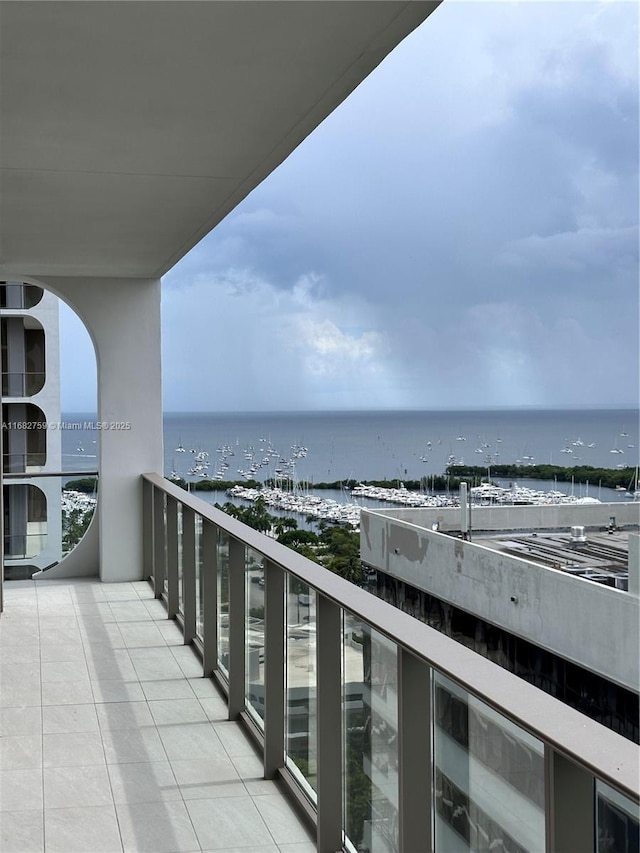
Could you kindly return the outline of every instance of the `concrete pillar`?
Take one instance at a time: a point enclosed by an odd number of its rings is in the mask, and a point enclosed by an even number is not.
[[[640,535],[635,533],[630,532],[628,540],[628,592],[636,596],[640,596]]]
[[[98,423],[107,426],[98,432],[99,484],[98,518],[99,524],[99,561],[100,579],[109,582],[137,580],[143,578],[142,472],[163,472],[161,373],[160,279],[111,279],[46,277],[33,282],[50,288],[73,308],[84,322],[95,346],[98,371]]]
[[[8,527],[4,532],[8,539],[7,557],[14,557],[20,559],[25,556],[27,544],[28,500],[28,484],[17,484],[10,483],[7,489],[7,508],[9,520]]]
[[[459,489],[460,517],[460,528],[462,536],[465,540],[469,538],[469,520],[468,497],[468,484],[465,482],[461,482]]]
[[[6,436],[8,458],[6,468],[6,473],[15,472],[23,472],[26,470],[27,438],[27,431],[23,429],[8,429]],[[27,421],[27,412],[25,403],[13,403],[9,404],[5,404],[5,410],[8,422],[23,422]]]
[[[25,339],[24,322],[21,317],[6,317],[5,322],[7,350],[6,376],[6,397],[24,397],[26,380],[25,375]]]
[[[23,300],[23,284],[20,282],[16,282],[8,281],[5,286],[6,290],[6,303],[5,307],[8,309],[20,309],[24,307]]]

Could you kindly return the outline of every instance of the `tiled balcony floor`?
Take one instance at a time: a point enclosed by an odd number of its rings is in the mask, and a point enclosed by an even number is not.
[[[274,782],[262,780],[261,764],[240,726],[226,719],[226,704],[211,681],[201,678],[200,663],[191,649],[183,645],[180,633],[146,583],[101,584],[96,581],[5,582],[5,611],[0,617],[0,852],[5,853],[113,851],[163,853],[178,851],[221,851],[233,853],[312,853],[316,845]]]

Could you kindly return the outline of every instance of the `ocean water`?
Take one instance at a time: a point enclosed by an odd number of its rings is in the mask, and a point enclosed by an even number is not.
[[[399,412],[227,413],[166,413],[164,422],[166,474],[173,471],[185,477],[197,452],[208,452],[212,477],[223,455],[227,456],[225,479],[239,479],[251,463],[244,454],[251,447],[254,459],[264,459],[270,446],[280,454],[254,474],[259,481],[274,476],[274,471],[294,455],[296,479],[311,483],[349,479],[416,479],[443,472],[450,462],[487,466],[500,463],[579,465],[613,468],[619,465],[636,467],[639,456],[638,412],[627,410],[556,411],[538,410]],[[226,445],[234,455],[223,452]]]
[[[294,457],[296,479],[310,483],[351,479],[384,479],[411,480],[443,473],[450,460],[489,468],[497,463],[546,463],[565,466],[582,465],[611,468],[622,466],[635,468],[639,459],[638,412],[630,409],[612,410],[549,410],[352,412],[258,413],[166,413],[164,417],[164,474],[174,471],[187,479],[198,480],[187,475],[197,452],[209,453],[209,475],[213,477],[225,455],[229,466],[224,473],[224,479],[243,479],[238,470],[247,471],[253,461],[262,461],[271,447],[270,462],[257,470],[254,476],[260,481],[272,476]],[[97,464],[99,434],[88,430],[65,430],[62,434],[64,470],[92,470]],[[93,419],[87,415],[65,415],[65,420],[81,422]]]

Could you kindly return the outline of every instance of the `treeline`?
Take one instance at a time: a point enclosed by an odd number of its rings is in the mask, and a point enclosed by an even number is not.
[[[92,495],[96,493],[97,489],[98,481],[96,477],[88,477],[67,482],[64,487],[65,490],[71,490]]]
[[[458,490],[460,481],[458,478],[446,474],[442,475],[435,475],[422,477],[418,480],[412,480],[408,479],[404,480],[397,479],[389,480],[363,480],[359,482],[363,484],[379,488],[399,488],[402,484],[408,491],[426,491],[443,492],[451,490]]]
[[[491,478],[518,480],[523,479],[531,479],[564,482],[588,483],[614,489],[619,486],[636,488],[633,482],[636,477],[636,469],[631,467],[620,469],[597,468],[590,466],[563,467],[545,464],[524,466],[504,464],[490,466]],[[472,482],[479,482],[487,479],[487,466],[452,465],[447,467],[447,473],[458,480],[467,480]]]
[[[446,491],[453,488],[457,489],[460,481],[445,474],[425,476],[417,480],[404,480],[397,478],[391,480],[387,479],[381,480],[357,480],[352,478],[327,482],[299,481],[297,485],[301,489],[344,491],[350,493],[357,485],[362,484],[382,488],[399,488],[402,483],[406,489],[413,491]],[[293,485],[291,480],[279,480],[269,479],[264,482],[267,487],[283,486],[288,489]]]
[[[188,491],[197,491],[214,492],[225,491],[231,487],[240,485],[249,488],[260,488],[262,484],[258,481],[253,479],[249,480],[234,480],[230,481],[218,480],[201,479],[189,482],[182,478],[169,478],[170,482]]]
[[[445,474],[426,476],[418,480],[402,480],[398,479],[388,480],[357,480],[353,478],[328,482],[297,481],[295,485],[300,491],[311,490],[327,490],[344,491],[348,493],[360,483],[376,487],[387,488],[399,488],[402,483],[406,489],[413,491],[437,491],[458,490],[460,480]],[[186,490],[214,492],[225,491],[234,486],[241,486],[247,488],[271,488],[280,487],[286,489],[293,489],[294,483],[290,478],[269,478],[262,483],[254,479],[226,481],[202,479],[190,482],[182,478],[169,478],[172,483]]]
[[[344,491],[348,494],[360,483],[379,488],[400,488],[401,482],[408,491],[440,492],[457,491],[462,479],[475,485],[487,480],[489,471],[491,478],[516,480],[531,479],[550,481],[585,483],[611,488],[618,486],[634,489],[638,488],[636,481],[636,469],[629,466],[622,469],[597,468],[590,466],[564,467],[544,464],[534,465],[497,464],[489,466],[449,465],[444,474],[425,476],[419,479],[367,480],[346,479],[319,483],[299,481],[296,486],[301,489]],[[186,490],[212,492],[223,492],[234,486],[260,489],[264,485],[255,479],[226,481],[202,479],[190,482],[182,478],[171,478],[170,482]],[[68,482],[64,488],[92,494],[97,490],[97,477],[88,477]],[[270,488],[278,486],[291,489],[294,484],[290,479],[266,479],[264,486]]]
[[[346,527],[332,524],[322,521],[318,523],[319,533],[298,528],[296,519],[289,517],[273,516],[268,512],[263,498],[258,497],[249,507],[241,507],[228,502],[223,505],[216,503],[216,507],[253,528],[264,533],[272,532],[280,543],[292,549],[353,583],[361,583],[363,579],[359,535]]]

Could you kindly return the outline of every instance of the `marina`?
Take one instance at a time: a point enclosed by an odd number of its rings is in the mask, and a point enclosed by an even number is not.
[[[308,522],[322,521],[345,525],[359,531],[361,510],[366,507],[384,506],[421,507],[460,507],[458,494],[429,494],[408,490],[402,485],[398,488],[387,488],[358,484],[350,493],[351,501],[341,501],[325,496],[321,492],[316,494],[288,491],[281,488],[256,488],[237,485],[230,487],[226,492],[226,497],[232,501],[254,502],[260,498],[270,510],[282,515],[300,516]],[[469,489],[471,503],[476,506],[559,505],[599,503],[597,498],[567,494],[554,490],[534,489],[515,484],[508,488],[487,484]]]

